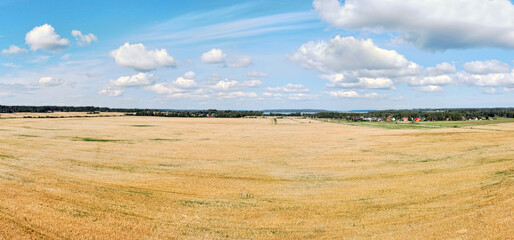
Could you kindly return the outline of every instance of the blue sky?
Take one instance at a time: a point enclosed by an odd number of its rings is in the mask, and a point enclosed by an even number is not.
[[[234,1],[18,1],[0,0],[0,105],[89,105],[115,107],[194,109],[235,109],[314,108],[337,110],[442,107],[512,107],[514,103],[514,4],[507,0],[420,0],[384,0]]]

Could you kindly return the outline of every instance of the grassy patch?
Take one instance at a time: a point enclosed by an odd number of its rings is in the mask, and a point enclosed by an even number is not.
[[[437,121],[415,122],[354,122],[343,120],[339,120],[335,119],[325,120],[328,122],[345,124],[355,126],[361,126],[378,128],[389,129],[427,129],[450,128],[454,128],[469,127],[486,125],[503,123],[514,122],[514,119],[510,118],[500,118],[496,120],[470,121]]]
[[[124,140],[114,139],[106,139],[90,138],[75,138],[72,140],[77,141],[94,142],[119,142]]]
[[[153,127],[156,125],[130,125],[133,127]]]
[[[505,177],[511,178],[514,177],[514,168],[509,169],[504,171],[499,171],[495,173],[495,175]]]
[[[181,141],[181,139],[176,139],[160,138],[154,138],[149,140],[154,141]]]
[[[158,164],[158,166],[163,167],[179,167],[182,165],[176,164]]]
[[[38,137],[40,136],[33,135],[23,134],[19,134],[16,136],[25,137]]]
[[[0,158],[12,159],[17,158],[15,156],[8,154],[0,154]]]
[[[134,194],[143,195],[147,197],[153,196],[152,195],[152,193],[146,191],[138,190],[128,190],[127,192]]]

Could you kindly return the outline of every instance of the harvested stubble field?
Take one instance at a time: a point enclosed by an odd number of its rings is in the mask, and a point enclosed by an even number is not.
[[[193,119],[138,117],[117,117],[111,118],[41,119],[0,119],[0,239],[303,239],[508,239],[514,236],[513,220],[514,200],[514,123],[489,124],[476,129],[451,128],[435,129],[408,129],[396,130],[353,126],[301,119],[280,119],[276,122],[263,118],[229,119]]]

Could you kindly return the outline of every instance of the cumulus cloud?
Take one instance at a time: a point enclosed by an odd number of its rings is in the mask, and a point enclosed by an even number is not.
[[[158,83],[147,87],[145,87],[145,90],[152,91],[158,94],[165,95],[171,95],[179,92],[183,92],[179,89],[175,88],[172,86],[162,83]]]
[[[459,72],[456,76],[461,82],[468,85],[485,86],[514,86],[514,71],[510,73],[499,73],[477,74],[470,74],[466,72]]]
[[[5,49],[4,49],[0,52],[5,55],[15,54],[19,54],[26,53],[27,51],[27,49],[21,48],[15,45],[11,45],[9,48]]]
[[[453,63],[444,62],[432,67],[424,67],[408,60],[402,55],[392,50],[383,49],[375,45],[371,39],[361,40],[351,37],[346,37],[336,36],[329,41],[311,42],[302,45],[290,58],[305,68],[309,69],[313,69],[323,73],[319,78],[330,81],[326,86],[330,88],[351,88],[374,89],[396,89],[395,84],[406,82],[417,90],[426,92],[442,90],[442,86],[454,83],[456,69]],[[361,95],[355,95],[356,91],[342,90],[344,91],[333,91],[329,93],[330,95],[350,98],[353,96],[360,98],[376,98],[375,94]]]
[[[486,61],[476,61],[465,63],[463,66],[465,70],[456,74],[456,78],[462,83],[467,85],[471,85],[487,87],[503,86],[506,87],[514,87],[514,71],[508,63],[503,63],[497,60],[490,60]]]
[[[447,85],[452,83],[453,79],[448,75],[437,75],[439,76],[434,76],[416,77],[412,78],[409,82],[409,84],[414,86],[425,85]]]
[[[387,95],[381,95],[375,92],[369,93],[361,94],[356,91],[352,90],[347,91],[343,90],[338,90],[340,91],[332,91],[328,92],[329,95],[333,97],[342,98],[360,98],[371,99],[386,98],[389,96]]]
[[[47,50],[52,52],[57,53],[67,48],[69,44],[69,40],[61,37],[57,34],[52,26],[48,24],[43,24],[45,25],[35,27],[31,31],[26,34],[25,38],[25,42],[29,45],[31,50],[35,51],[39,49]]]
[[[236,80],[232,80],[226,79],[225,80],[221,80],[216,83],[212,88],[220,91],[226,91],[233,90],[237,88],[239,88],[239,84]]]
[[[394,89],[394,83],[391,79],[387,78],[378,78],[360,77],[355,81],[354,79],[346,80],[344,74],[326,74],[321,76],[322,79],[328,80],[332,83],[326,85],[330,87],[338,88],[336,87],[347,88],[361,88],[382,89]]]
[[[215,83],[215,84],[211,86],[212,89],[216,91],[232,91],[239,90],[245,88],[257,87],[263,85],[262,81],[255,79],[248,80],[243,82],[240,82],[236,80],[230,79],[223,79],[225,80],[220,80]]]
[[[89,45],[93,42],[99,41],[98,40],[97,36],[92,33],[91,33],[84,35],[80,32],[82,31],[75,30],[72,30],[71,34],[76,40],[78,45],[81,46]]]
[[[205,63],[212,64],[221,63],[225,62],[226,55],[222,50],[217,48],[214,48],[209,51],[202,54],[201,57],[201,61]]]
[[[406,81],[410,86],[414,86],[413,89],[424,92],[437,92],[443,90],[443,86],[448,85],[454,83],[454,74],[456,70],[455,66],[452,64],[444,62],[445,63],[438,64],[434,67],[428,67],[422,70],[415,76],[411,76],[400,79],[400,81]]]
[[[377,47],[371,39],[363,40],[356,39],[353,37],[347,37],[335,36],[328,43],[324,41],[316,42],[309,42],[301,46],[290,58],[294,61],[298,63],[303,67],[309,69],[315,69],[322,72],[333,72],[337,73],[346,71],[365,70],[371,71],[390,70],[399,70],[404,68],[408,68],[411,62],[407,61],[405,57],[392,50],[388,50]]]
[[[252,79],[245,81],[238,81],[234,79],[222,78],[218,73],[213,73],[210,78],[203,82],[196,82],[197,77],[196,72],[188,71],[174,81],[166,83],[158,83],[144,87],[144,90],[151,91],[169,98],[198,99],[222,99],[245,98],[253,98],[258,97],[258,94],[254,92],[247,92],[245,90],[263,85],[263,82],[257,79]]]
[[[441,50],[455,48],[488,47],[514,48],[514,5],[508,0],[494,0],[490,1],[480,0],[454,0],[450,1],[444,0],[347,0],[342,4],[337,0],[314,0],[313,5],[321,19],[336,27],[351,30],[368,30],[376,32],[397,32],[401,40],[408,42],[423,49],[432,50]]]
[[[243,57],[239,57],[237,60],[227,63],[226,66],[230,68],[237,68],[246,67],[253,63],[251,57],[247,56],[241,56]]]
[[[463,64],[463,67],[465,71],[471,74],[479,74],[500,73],[505,73],[509,72],[511,68],[510,68],[509,64],[496,60],[489,60],[485,61],[474,61]]]
[[[346,37],[336,36],[329,41],[311,42],[302,45],[290,58],[292,60],[300,64],[304,68],[316,70],[322,73],[319,78],[330,81],[326,86],[330,88],[352,88],[375,89],[396,89],[395,84],[403,82],[410,82],[416,85],[424,85],[435,84],[429,79],[439,76],[439,74],[454,72],[455,68],[453,64],[445,63],[441,63],[434,67],[426,68],[408,60],[402,55],[392,50],[383,49],[375,45],[371,39],[362,40],[351,37]],[[328,94],[335,97],[358,98],[365,98],[370,99],[383,97],[384,96],[372,94],[362,95],[355,91],[341,90],[343,91],[332,91]]]
[[[443,90],[444,89],[440,86],[436,85],[428,85],[426,86],[414,87],[414,89],[419,91],[426,92],[439,92]]]
[[[117,78],[119,79],[114,80],[109,83],[109,87],[114,88],[122,88],[133,87],[146,86],[151,84],[158,80],[158,78],[152,74],[148,73],[140,73],[130,76],[124,76]]]
[[[38,82],[40,86],[43,86],[50,87],[62,85],[65,82],[61,79],[50,77],[41,77]]]
[[[295,84],[289,83],[285,85],[277,87],[269,87],[265,89],[269,92],[263,92],[263,97],[276,99],[280,99],[285,98],[291,100],[310,100],[315,99],[319,96],[317,95],[310,94],[310,89],[307,88],[301,84]]]
[[[117,64],[124,67],[129,67],[142,72],[154,70],[159,67],[177,67],[177,62],[173,57],[169,55],[166,49],[162,49],[148,50],[144,45],[140,43],[136,44],[130,44],[128,42],[121,46],[117,49],[110,52],[110,56],[114,59]]]
[[[97,93],[100,94],[115,97],[119,96],[124,93],[126,88],[140,87],[144,86],[148,86],[152,84],[159,79],[159,78],[149,73],[140,73],[129,76],[122,76],[115,80],[110,81],[108,85],[103,89],[102,89]]]
[[[425,69],[427,75],[432,76],[443,75],[452,73],[456,72],[456,69],[454,64],[446,63],[448,62],[444,62],[439,64],[438,64],[434,67],[427,67],[426,70]]]
[[[181,88],[185,89],[190,88],[194,88],[198,86],[196,82],[195,81],[196,77],[196,73],[192,71],[188,71],[182,76],[176,79],[173,83],[177,88]]]
[[[274,92],[294,93],[306,93],[310,92],[310,90],[301,84],[295,84],[289,83],[285,85],[278,87],[270,87],[266,88],[267,91]]]

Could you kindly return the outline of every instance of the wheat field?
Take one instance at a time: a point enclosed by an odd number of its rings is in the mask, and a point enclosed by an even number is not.
[[[411,129],[394,130],[353,126],[293,118],[278,119],[256,118],[232,119],[132,117],[112,117],[49,119],[0,119],[0,239],[511,239],[514,234],[514,123],[489,124],[475,128]]]

